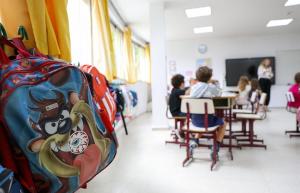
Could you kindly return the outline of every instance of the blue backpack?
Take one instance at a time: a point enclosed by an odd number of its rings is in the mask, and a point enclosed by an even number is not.
[[[15,60],[9,60],[5,55],[4,51],[0,48],[0,79],[1,91],[0,95],[1,115],[1,119],[12,140],[15,142],[29,162],[33,178],[34,186],[30,188],[29,192],[74,192],[78,189],[83,186],[112,162],[116,154],[117,146],[117,140],[114,131],[108,131],[95,109],[96,107],[90,92],[86,77],[80,69],[64,62],[52,60],[45,57],[38,56],[27,55],[26,51],[8,42],[2,38],[0,43],[9,45],[17,49],[20,54]]]

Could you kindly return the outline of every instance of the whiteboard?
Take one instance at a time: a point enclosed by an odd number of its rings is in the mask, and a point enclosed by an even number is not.
[[[295,73],[300,72],[300,49],[296,49],[298,50],[286,50],[278,51],[276,55],[277,55],[276,60],[277,60],[276,69],[276,84],[279,85],[285,85],[294,83],[294,77]]]

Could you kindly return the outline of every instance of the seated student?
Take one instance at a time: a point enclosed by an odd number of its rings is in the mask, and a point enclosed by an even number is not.
[[[248,95],[248,99],[251,104],[252,108],[252,112],[254,109],[254,104],[250,101],[254,92],[256,93],[256,99],[259,99],[262,92],[260,88],[259,82],[258,79],[252,79],[250,84],[251,88]]]
[[[249,104],[248,99],[249,92],[250,88],[249,84],[249,80],[247,76],[241,76],[238,83],[238,91],[239,91],[238,95],[236,99],[236,104],[240,107],[244,106],[242,105],[247,105]]]
[[[181,111],[181,100],[180,96],[183,95],[185,95],[187,89],[183,86],[185,85],[184,76],[180,74],[177,74],[173,76],[171,80],[171,83],[173,87],[169,98],[169,108],[171,113],[173,117],[182,117],[186,116],[184,112],[183,114]]]
[[[261,90],[258,79],[251,79],[250,83],[250,87],[249,96],[248,94],[249,98],[250,98],[253,92],[258,92],[256,93],[261,94],[262,91]]]
[[[212,75],[212,71],[210,68],[206,67],[200,67],[196,72],[196,77],[198,81],[195,85],[191,87],[190,97],[201,98],[210,98],[221,95],[221,89],[220,89],[218,81],[214,80],[211,80]],[[208,118],[208,127],[219,126],[217,130],[217,151],[219,151],[220,144],[222,141],[224,137],[226,128],[226,124],[223,120],[223,119],[218,117],[214,115],[209,115]],[[194,114],[192,114],[191,117],[193,125],[197,127],[204,127],[204,115]],[[213,151],[210,155],[212,156]]]
[[[260,98],[260,95],[262,91],[261,90],[258,79],[252,79],[250,83],[251,88],[248,95],[248,99],[250,100],[253,93],[256,92],[257,96],[257,98]]]
[[[290,87],[289,91],[293,93],[295,101],[294,102],[290,102],[288,103],[288,107],[295,108],[296,108],[296,109],[300,107],[300,72],[299,72],[295,74],[295,79],[294,77],[295,83],[296,84],[294,84]]]

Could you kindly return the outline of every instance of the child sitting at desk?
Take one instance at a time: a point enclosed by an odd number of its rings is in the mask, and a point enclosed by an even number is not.
[[[250,84],[251,88],[248,95],[248,99],[251,105],[251,109],[254,113],[255,104],[257,100],[258,101],[260,98],[262,91],[261,91],[258,79],[251,79],[251,80]],[[253,100],[252,98],[253,96]]]
[[[236,103],[241,109],[244,105],[248,105],[249,104],[248,99],[249,92],[250,88],[249,84],[249,80],[247,76],[241,76],[238,83],[238,89],[239,93],[237,99],[236,98]]]
[[[292,92],[295,100],[294,102],[290,102],[288,103],[288,107],[294,108],[296,109],[300,107],[300,72],[299,72],[295,74],[295,84],[294,84],[290,87],[289,92]]]
[[[204,67],[200,67],[196,72],[196,77],[199,82],[192,86],[191,88],[190,97],[199,98],[210,98],[214,97],[222,95],[221,94],[221,89],[220,89],[218,81],[214,80],[211,80],[212,74],[212,69],[209,68],[205,66]],[[226,128],[226,124],[223,120],[223,119],[218,117],[214,115],[209,115],[208,118],[208,127],[210,127],[219,126],[217,130],[217,153],[219,150],[220,144],[222,141],[224,137]],[[196,114],[192,114],[191,117],[193,125],[197,127],[204,127],[204,115]],[[212,152],[211,155],[212,157]]]
[[[262,92],[260,87],[258,79],[252,79],[250,84],[251,86],[251,88],[248,95],[249,100],[251,100],[251,98],[254,92],[255,93],[256,91],[256,98],[257,98],[259,99]]]
[[[171,83],[173,87],[169,98],[169,108],[171,113],[173,117],[184,117],[186,116],[184,112],[183,114],[181,111],[181,100],[180,96],[183,95],[185,95],[187,88],[186,90],[185,85],[184,76],[180,74],[177,74],[173,76],[171,80]]]
[[[250,85],[251,87],[251,89],[250,89],[248,98],[250,99],[252,95],[253,92],[255,92],[259,95],[260,95],[262,91],[261,90],[258,79],[251,79]]]

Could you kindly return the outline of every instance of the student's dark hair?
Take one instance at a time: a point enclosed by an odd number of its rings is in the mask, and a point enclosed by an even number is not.
[[[212,75],[212,69],[209,68],[205,66],[201,67],[200,66],[196,72],[196,77],[198,81],[203,82],[207,82],[211,79]]]
[[[177,74],[173,76],[171,80],[171,83],[174,88],[180,88],[181,84],[184,83],[184,76],[180,74]]]
[[[300,84],[300,72],[299,72],[295,74],[295,78],[294,78],[296,83],[299,84]]]
[[[260,87],[258,79],[251,79],[251,89],[254,90],[258,90],[256,89],[260,90]]]

